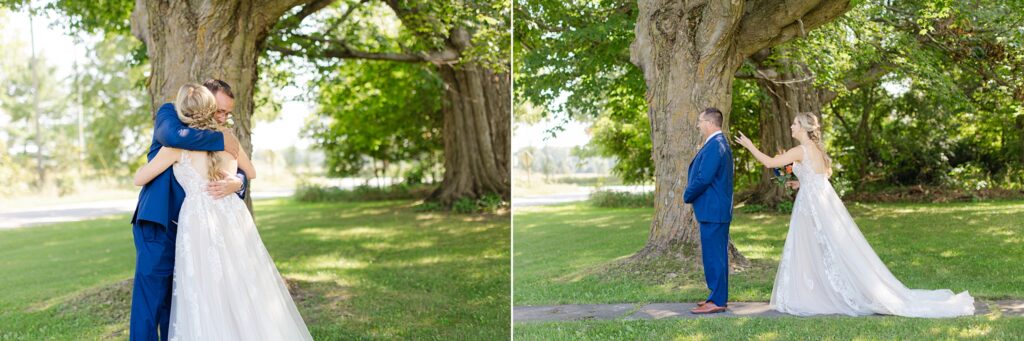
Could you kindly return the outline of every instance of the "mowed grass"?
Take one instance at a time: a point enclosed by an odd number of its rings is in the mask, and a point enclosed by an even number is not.
[[[664,279],[602,271],[604,267],[639,250],[646,242],[652,209],[597,209],[586,203],[517,209],[514,218],[514,306],[567,304],[614,303],[693,302],[707,297],[707,292],[701,272],[663,268]],[[910,288],[967,290],[978,299],[987,300],[1024,298],[1024,223],[1024,201],[932,204],[850,204],[848,208],[873,248],[894,274]],[[662,321],[596,321],[515,325],[516,339],[697,339],[708,338],[813,339],[821,337],[850,338],[969,338],[974,335],[1000,338],[999,335],[1023,335],[1024,319],[987,316],[940,320],[887,317],[853,318],[739,318]],[[761,214],[737,214],[731,226],[731,239],[754,265],[740,273],[730,275],[730,301],[768,301],[788,226],[789,215]]]
[[[586,321],[534,324],[516,324],[514,328],[515,340],[734,340],[955,340],[1021,340],[1024,333],[1024,318],[976,317],[964,317],[953,319],[923,319],[873,316],[869,317],[815,317],[801,318],[791,317],[769,318],[710,318],[663,320],[603,321]]]
[[[262,239],[285,279],[315,340],[364,339],[509,339],[509,247],[510,219],[508,215],[459,215],[431,212],[414,212],[411,201],[305,204],[285,199],[255,202],[256,218]],[[128,215],[113,218],[0,231],[0,340],[85,339],[126,339],[131,285],[135,255]]]

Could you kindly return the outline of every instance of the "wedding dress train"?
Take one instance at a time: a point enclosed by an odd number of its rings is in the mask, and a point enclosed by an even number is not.
[[[207,183],[205,168],[205,155],[198,154],[194,163],[189,151],[183,151],[180,160],[172,166],[175,177],[185,190],[186,195],[179,216],[175,255],[175,262],[169,336],[171,340],[312,340],[283,280],[264,246],[251,216],[244,202],[234,194],[217,200],[202,192]]]
[[[781,259],[775,280],[770,305],[777,311],[795,315],[841,314],[855,316],[860,315],[881,314],[914,317],[948,317],[974,314],[974,300],[967,291],[956,294],[949,290],[926,290],[908,289],[893,275],[869,245],[825,175],[813,172],[807,148],[803,145],[804,161],[793,164],[793,171],[800,182]]]

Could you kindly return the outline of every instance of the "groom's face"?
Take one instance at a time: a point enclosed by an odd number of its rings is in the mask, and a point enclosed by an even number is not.
[[[707,119],[703,113],[702,113],[698,115],[698,117],[697,128],[702,135],[707,136],[709,133],[710,128],[712,125],[708,119]]]
[[[225,124],[233,112],[234,103],[234,99],[228,96],[223,92],[218,91],[215,95],[215,97],[218,109],[215,115],[215,119],[221,124]]]

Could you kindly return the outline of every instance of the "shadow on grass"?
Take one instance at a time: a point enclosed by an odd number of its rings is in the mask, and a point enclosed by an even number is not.
[[[301,204],[282,200],[257,203],[257,224],[263,241],[282,274],[287,280],[302,314],[316,339],[403,338],[472,339],[507,339],[509,335],[509,216],[471,216],[413,212],[409,201],[358,203]],[[121,337],[125,334],[130,297],[130,281],[125,292],[123,281],[95,279],[92,284],[75,285],[75,295],[43,300],[50,303],[39,306],[39,298],[26,300],[39,307],[29,314],[36,316],[16,321],[7,327],[40,328],[55,314],[70,325],[91,324],[87,331],[77,331],[62,327],[57,330],[32,332],[25,335],[55,338]],[[131,272],[133,265],[105,269],[107,277]],[[128,233],[127,248],[117,253],[122,257],[132,256],[129,226],[120,233]],[[36,260],[20,260],[38,266],[57,266]],[[91,261],[74,258],[79,266],[88,266]],[[57,234],[49,233],[40,239],[58,239]],[[85,249],[104,247],[86,243]]]
[[[1024,318],[1006,318],[977,316],[952,319],[920,319],[893,317],[824,317],[802,318],[790,317],[768,318],[708,318],[668,320],[566,322],[517,325],[515,331],[515,340],[631,340],[635,339],[752,340],[871,340],[875,339],[898,340],[1007,340],[1018,339],[1024,332]]]
[[[646,241],[652,209],[611,209],[595,208],[585,204],[570,204],[526,209],[516,213],[515,246],[515,305],[527,305],[680,301],[698,300],[706,295],[702,274],[687,264],[665,263],[662,268],[648,271],[662,276],[640,273],[621,273],[609,275],[600,270],[640,250]],[[912,288],[968,290],[976,297],[986,299],[1024,297],[1024,274],[1010,269],[1024,260],[1023,226],[1018,222],[1024,221],[1024,202],[1010,201],[987,203],[910,204],[851,204],[849,208],[859,227],[880,257],[897,277]],[[736,214],[731,229],[731,239],[754,265],[730,278],[730,297],[735,300],[765,301],[769,299],[776,269],[788,229],[789,214]]]

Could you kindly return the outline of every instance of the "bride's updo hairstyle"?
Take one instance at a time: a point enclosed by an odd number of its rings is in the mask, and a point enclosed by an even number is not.
[[[219,126],[215,118],[215,113],[217,109],[216,100],[213,94],[205,86],[195,83],[188,83],[179,88],[175,103],[175,108],[179,119],[185,124],[194,129],[211,130],[217,131]],[[209,179],[214,180],[218,180],[222,177],[219,171],[219,166],[222,161],[215,151],[207,151],[208,156],[207,161]]]
[[[797,124],[808,133],[810,140],[814,142],[819,150],[825,162],[826,174],[831,175],[832,173],[832,161],[826,152],[822,138],[821,129],[817,116],[815,114],[808,112],[798,113],[794,120]]]

